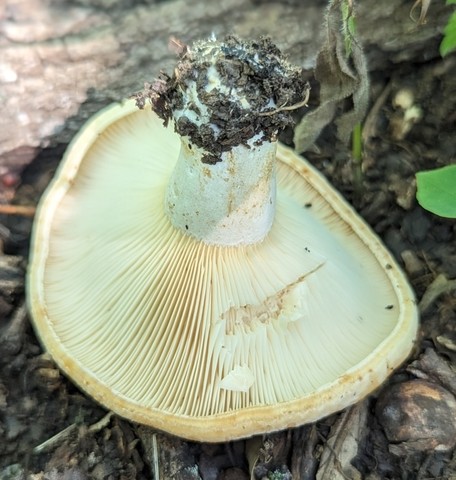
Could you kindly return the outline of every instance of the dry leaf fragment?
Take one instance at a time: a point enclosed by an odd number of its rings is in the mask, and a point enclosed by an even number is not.
[[[456,290],[456,279],[449,279],[443,274],[439,274],[427,288],[421,299],[419,303],[419,309],[422,314],[428,311],[435,301],[441,295],[445,293],[449,293],[454,290]]]
[[[351,98],[353,105],[352,109],[342,115],[336,122],[340,141],[347,142],[354,126],[364,118],[368,106],[369,84],[366,60],[358,39],[346,27],[341,8],[343,3],[341,0],[332,0],[326,14],[326,39],[317,57],[315,73],[315,78],[320,82],[320,106],[310,113],[306,115],[296,127],[294,139],[295,147],[298,152],[304,152],[315,142],[323,128],[333,120],[338,106],[343,99]],[[349,36],[350,44],[350,50],[348,53],[346,46],[347,36]]]
[[[410,11],[410,18],[419,25],[422,25],[426,23],[426,16],[431,3],[431,0],[416,0]],[[421,6],[420,13],[418,19],[417,19],[414,14],[415,10],[420,6]]]
[[[437,382],[456,396],[456,372],[453,367],[440,356],[433,349],[428,348],[423,355],[409,366],[407,370],[419,378]]]
[[[341,416],[331,429],[331,433],[321,457],[319,469],[316,476],[316,480],[344,480],[348,478],[355,480],[361,480],[361,474],[351,463],[358,453],[358,447],[365,435],[367,430],[367,402],[365,401],[357,405],[346,410]]]

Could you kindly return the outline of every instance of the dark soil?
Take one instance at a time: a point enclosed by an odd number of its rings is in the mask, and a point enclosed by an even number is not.
[[[263,135],[257,142],[276,140],[278,131],[293,123],[290,111],[294,105],[303,103],[308,89],[300,68],[292,67],[270,39],[264,38],[259,41],[245,41],[233,36],[227,36],[223,41],[199,41],[189,48],[185,47],[172,76],[162,73],[159,79],[146,86],[145,90],[134,95],[138,108],[143,108],[147,100],[151,103],[154,110],[164,121],[164,126],[175,116],[175,130],[182,137],[188,136],[191,143],[209,152],[202,156],[202,162],[213,165],[221,160],[221,154],[239,145],[248,145],[248,141],[257,135]],[[243,107],[240,99],[233,100],[233,95],[225,95],[219,87],[207,92],[210,68],[215,67],[224,87],[247,100],[249,104],[249,108]],[[188,109],[199,117],[197,125],[187,115],[174,114],[181,109]],[[197,99],[190,99],[188,84],[196,83]],[[206,51],[209,47],[218,52],[210,54],[217,59],[215,63],[208,61]],[[201,114],[201,104],[208,110],[208,114]],[[267,107],[272,100],[276,108]],[[213,128],[214,124],[217,128],[217,134]]]
[[[415,200],[415,172],[455,163],[456,85],[456,55],[441,59],[436,55],[433,59],[415,63],[391,64],[389,68],[371,72],[371,105],[364,129],[364,149],[362,166],[352,162],[349,149],[338,143],[332,125],[323,132],[314,150],[305,154],[348,199],[386,243],[406,272],[419,300],[422,316],[419,342],[410,359],[380,390],[359,405],[317,423],[259,438],[224,444],[200,444],[188,442],[136,425],[110,414],[88,398],[58,371],[48,354],[44,353],[30,325],[24,301],[24,284],[32,219],[19,215],[0,215],[0,479],[187,479],[340,479],[344,478],[405,479],[456,478],[456,299],[454,285],[456,274],[456,221],[437,217],[423,210]],[[65,144],[39,151],[33,161],[22,173],[11,203],[34,206],[57,166]],[[408,89],[423,115],[407,125],[404,111],[397,103],[397,94]],[[292,136],[289,130],[282,137],[286,143]],[[11,177],[2,177],[4,183]]]

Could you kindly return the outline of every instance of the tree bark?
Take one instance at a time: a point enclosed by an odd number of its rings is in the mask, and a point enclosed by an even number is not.
[[[40,149],[69,141],[88,117],[111,101],[118,101],[141,89],[144,82],[153,80],[161,70],[171,71],[176,56],[167,46],[172,35],[185,43],[214,34],[219,37],[231,32],[245,37],[270,36],[289,56],[290,60],[311,71],[323,34],[324,1],[298,2],[227,0],[220,2],[204,2],[200,0],[173,0],[137,5],[132,0],[80,0],[66,3],[49,0],[7,0],[6,5],[0,8],[0,169],[0,179],[11,170],[18,171],[32,160]],[[443,1],[431,6],[426,25],[417,25],[408,17],[412,3],[408,0],[390,0],[386,2],[365,0],[360,2],[356,21],[372,69],[380,69],[391,62],[428,60],[436,54],[442,31],[451,10],[445,6]]]

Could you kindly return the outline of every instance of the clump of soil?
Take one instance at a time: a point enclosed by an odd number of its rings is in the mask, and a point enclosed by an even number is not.
[[[171,118],[175,118],[175,129],[181,136],[189,137],[191,143],[208,152],[202,157],[205,163],[213,164],[221,160],[220,155],[238,145],[246,145],[249,140],[260,134],[259,142],[276,139],[277,133],[293,123],[291,111],[305,100],[308,87],[300,68],[290,65],[278,48],[267,37],[257,41],[241,40],[234,36],[229,36],[222,41],[211,40],[198,42],[190,48],[184,48],[180,60],[171,77],[163,73],[154,83],[147,84],[145,90],[134,95],[139,107],[143,108],[147,100],[151,102],[154,109],[167,125]]]

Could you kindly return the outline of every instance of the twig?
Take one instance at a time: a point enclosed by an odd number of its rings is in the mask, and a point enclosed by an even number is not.
[[[36,211],[36,207],[31,206],[11,205],[5,204],[0,204],[0,214],[11,215],[16,215],[28,217],[33,217]]]
[[[392,85],[390,81],[385,87],[376,100],[374,104],[367,115],[364,124],[362,134],[362,140],[364,145],[368,145],[370,143],[370,139],[376,135],[376,129],[375,125],[377,121],[379,113],[392,89]]]
[[[78,427],[77,423],[73,423],[55,435],[51,437],[33,449],[33,453],[36,454],[47,452],[51,450],[56,447],[58,443],[60,443],[69,437]]]
[[[33,454],[38,454],[49,451],[56,447],[58,443],[60,443],[66,439],[70,436],[78,429],[79,425],[78,423],[73,423],[55,435],[51,437],[33,449]],[[110,412],[97,422],[88,427],[87,431],[91,433],[97,433],[108,425],[111,418],[114,412]]]
[[[153,461],[154,479],[156,480],[160,480],[159,463],[158,450],[157,435],[154,433],[152,436],[152,445]]]
[[[286,103],[276,109],[265,112],[262,112],[258,113],[258,116],[271,116],[282,111],[291,111],[306,106],[309,99],[310,93],[310,88],[307,88],[305,92],[305,97],[302,101],[292,105],[286,106],[285,107]]]

